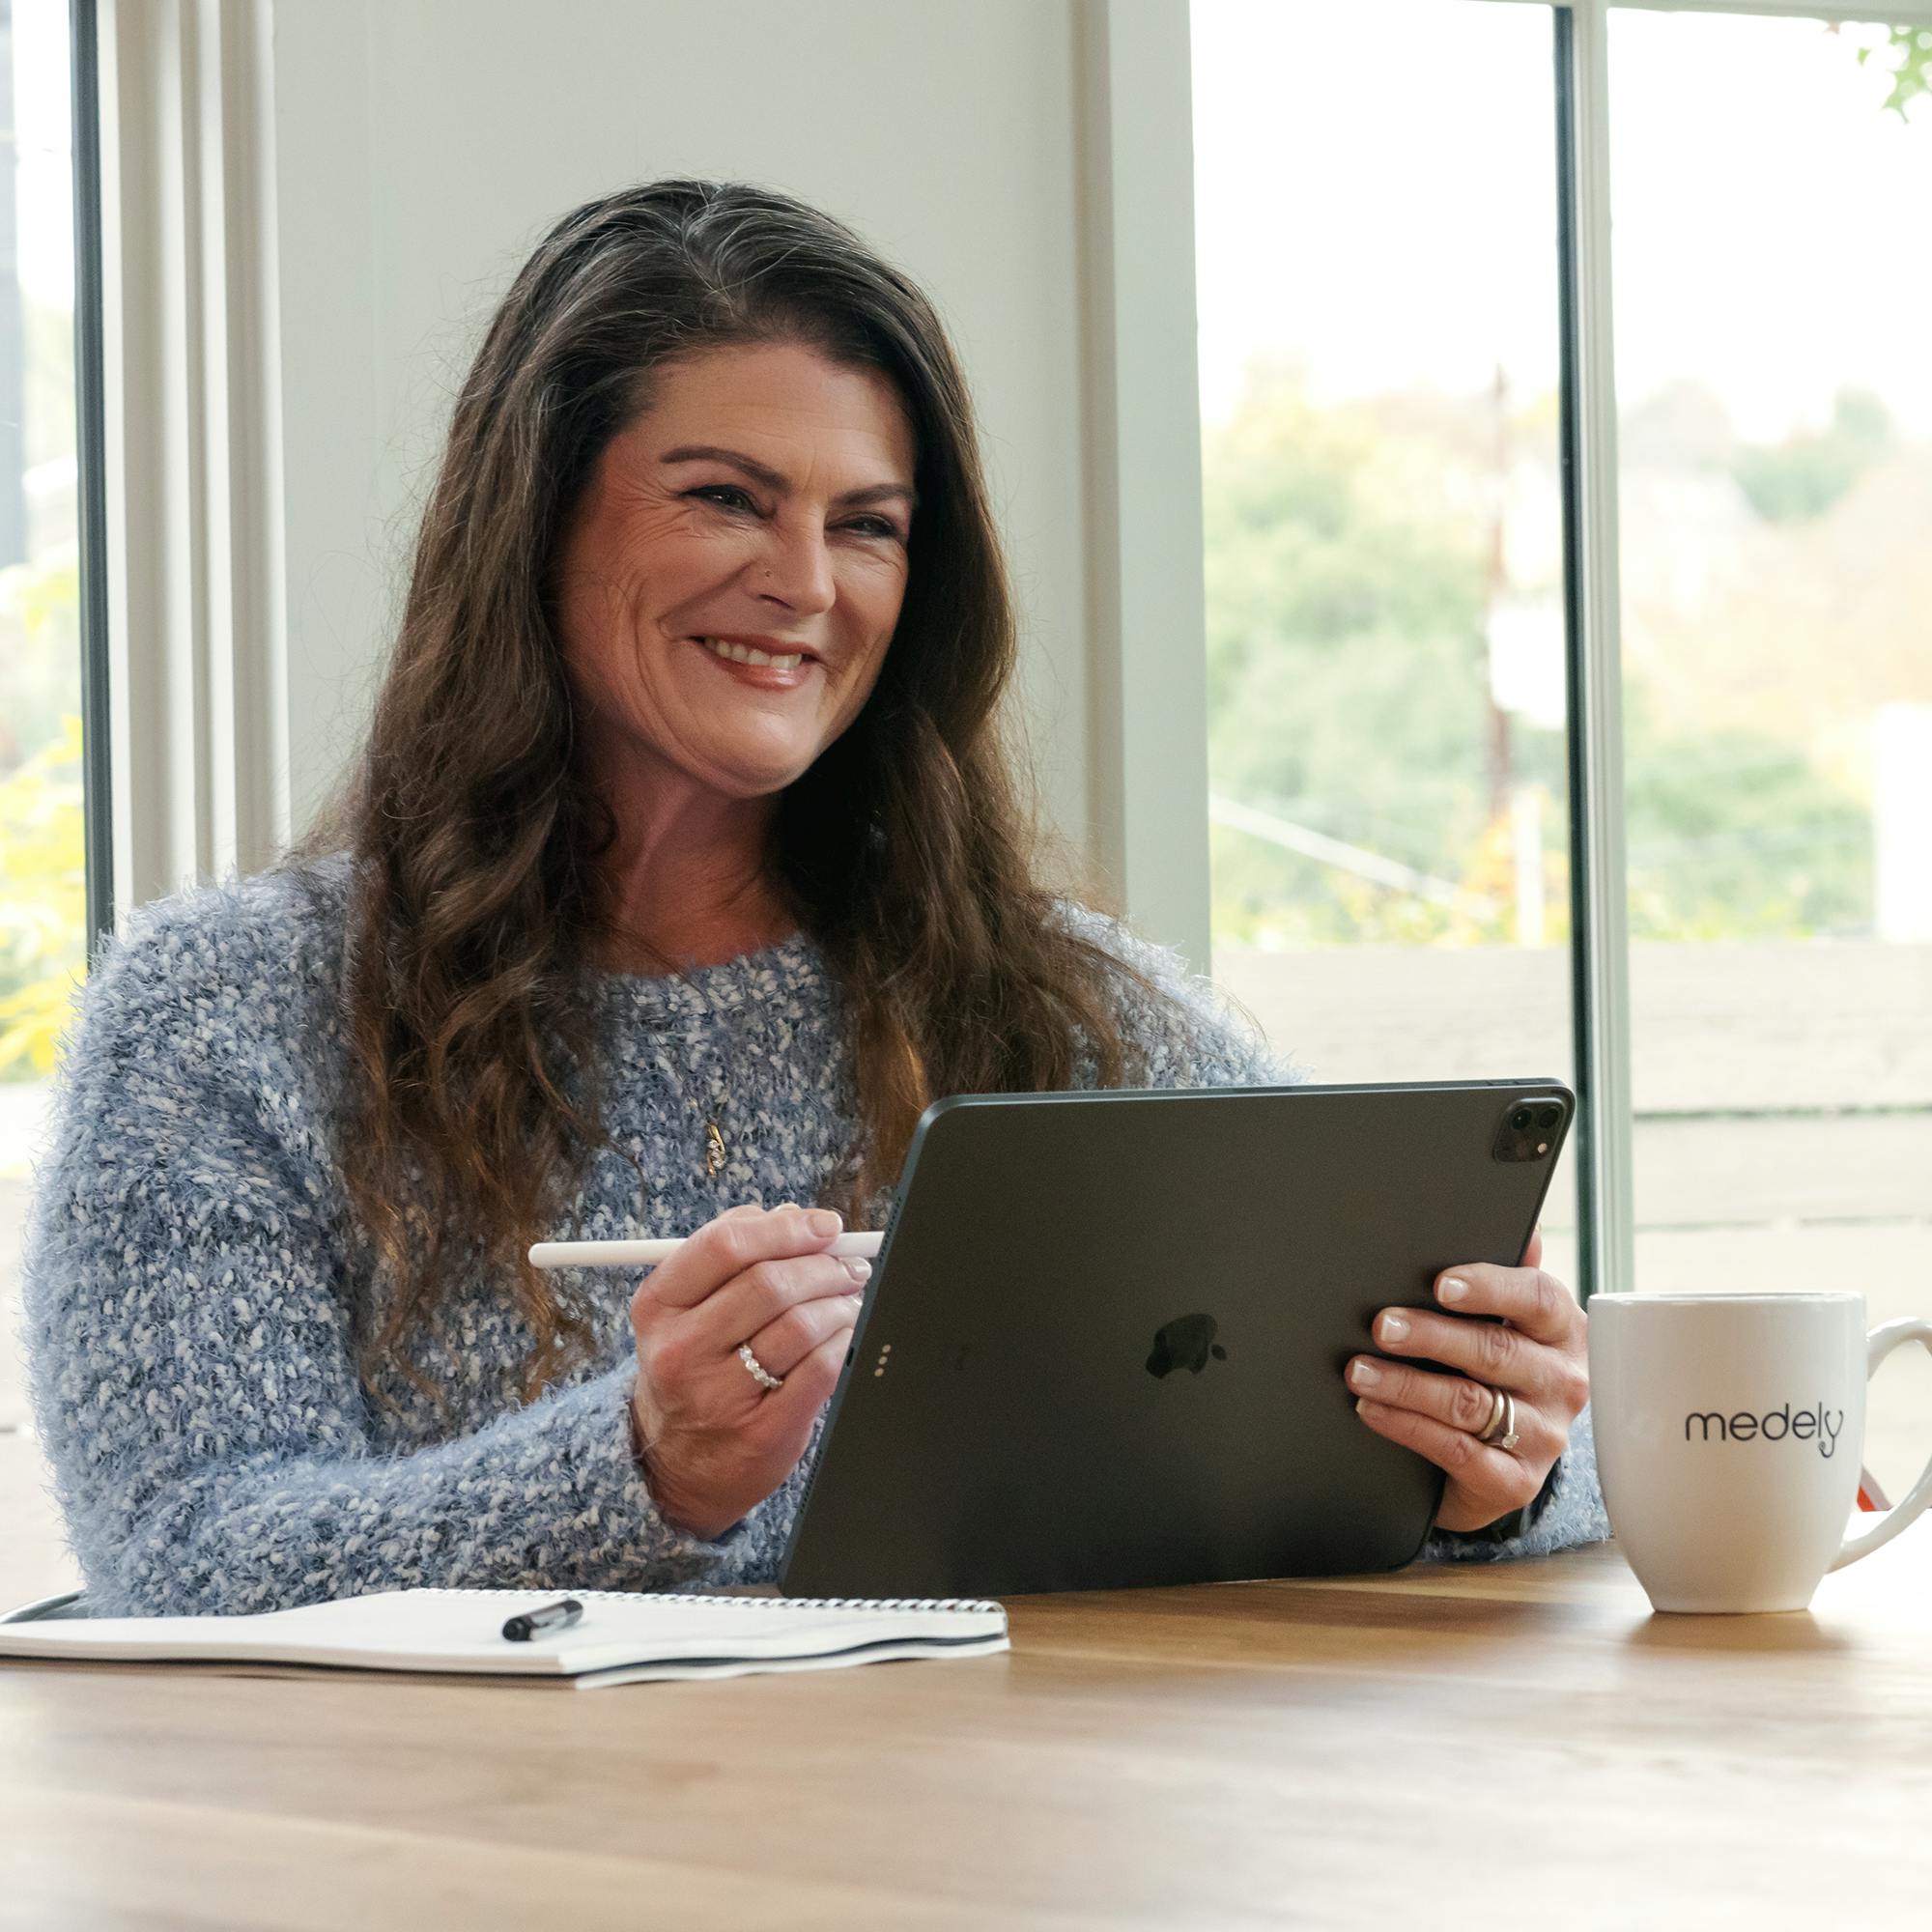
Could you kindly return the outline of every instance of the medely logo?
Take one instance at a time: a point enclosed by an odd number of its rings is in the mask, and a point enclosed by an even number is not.
[[[1814,1408],[1793,1411],[1788,1404],[1760,1415],[1745,1410],[1727,1417],[1715,1411],[1688,1413],[1685,1428],[1686,1441],[1690,1441],[1693,1424],[1702,1428],[1701,1440],[1710,1441],[1714,1426],[1719,1440],[1816,1440],[1822,1458],[1829,1459],[1833,1455],[1844,1419],[1844,1410],[1830,1411],[1821,1401]]]

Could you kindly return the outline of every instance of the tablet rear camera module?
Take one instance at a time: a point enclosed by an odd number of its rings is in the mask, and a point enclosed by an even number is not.
[[[1561,1107],[1547,1103],[1532,1105],[1516,1103],[1500,1118],[1492,1150],[1492,1157],[1497,1161],[1517,1163],[1537,1161],[1548,1157],[1553,1142],[1553,1130],[1561,1118]]]

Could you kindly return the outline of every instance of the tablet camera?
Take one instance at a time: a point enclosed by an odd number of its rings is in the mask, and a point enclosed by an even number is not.
[[[1502,1114],[1492,1145],[1492,1159],[1507,1162],[1536,1162],[1551,1156],[1564,1114],[1560,1104],[1552,1100],[1534,1099],[1515,1102]]]

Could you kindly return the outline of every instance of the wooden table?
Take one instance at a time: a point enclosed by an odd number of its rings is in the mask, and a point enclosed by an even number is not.
[[[374,1679],[242,1679],[124,1666],[0,1665],[0,1924],[43,1927],[1001,1927],[1243,1925],[1560,1927],[1923,1925],[1932,1921],[1932,1531],[1922,1522],[1866,1563],[1825,1581],[1810,1614],[1743,1618],[1654,1617],[1613,1548],[1501,1567],[1421,1568],[1390,1577],[1014,1600],[1010,1656],[593,1692]]]

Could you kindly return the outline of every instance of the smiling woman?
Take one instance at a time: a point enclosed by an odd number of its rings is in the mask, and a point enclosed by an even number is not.
[[[843,366],[809,347],[786,342],[715,348],[659,368],[637,418],[605,448],[562,549],[557,575],[558,624],[580,726],[579,754],[620,829],[602,869],[612,934],[600,958],[664,970],[666,952],[697,964],[730,957],[794,923],[766,877],[763,849],[770,799],[803,775],[850,724],[873,690],[904,601],[916,459],[911,429],[893,385],[879,371]],[[725,442],[690,441],[710,432]]]
[[[837,1171],[800,1183],[858,1220],[892,1182],[917,1115],[938,1093],[1066,1084],[1089,1049],[1109,1083],[1138,1063],[1112,1016],[1122,959],[1069,925],[1033,871],[1041,845],[1000,721],[1015,652],[1011,599],[986,498],[969,393],[942,327],[922,293],[836,221],[786,197],[745,186],[670,180],[577,209],[540,243],[505,296],[464,386],[423,526],[402,631],[360,769],[296,855],[312,865],[355,853],[349,1010],[362,1088],[344,1180],[400,1284],[375,1346],[392,1350],[435,1303],[440,1257],[405,1239],[399,1159],[421,1156],[430,1229],[461,1222],[514,1277],[536,1340],[533,1388],[581,1345],[581,1325],[521,1252],[530,1235],[566,1209],[590,1150],[600,1144],[600,1056],[580,998],[585,969],[670,976],[727,963],[800,935],[821,950],[853,1012],[852,1069],[862,1128]]]
[[[777,1571],[851,1335],[867,1264],[829,1252],[845,1221],[878,1224],[921,1111],[948,1094],[1281,1082],[1293,1076],[1178,961],[1054,889],[1000,720],[1015,654],[1013,611],[958,362],[928,301],[837,221],[765,189],[671,180],[588,203],[546,235],[502,299],[458,399],[367,746],[340,799],[277,870],[147,908],[91,977],[29,1245],[28,1300],[37,1406],[76,1549],[102,1608],[243,1610],[415,1583],[608,1587],[767,1580]],[[1374,1426],[1464,1460],[1446,1490],[1442,1526],[1461,1530],[1552,1495],[1543,1546],[1596,1524],[1586,1454],[1549,1483],[1577,1405],[1560,1339],[1527,1331],[1503,1367],[1524,1401],[1524,1454],[1467,1449],[1391,1367]],[[598,1273],[532,1267],[533,1239],[688,1236],[628,1297]],[[1527,1312],[1538,1276],[1479,1282],[1486,1313]]]

